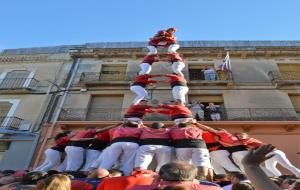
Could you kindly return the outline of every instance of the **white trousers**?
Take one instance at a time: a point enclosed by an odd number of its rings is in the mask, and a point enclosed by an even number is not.
[[[176,158],[180,161],[184,161],[194,165],[198,167],[199,166],[210,168],[212,168],[210,161],[210,158],[208,149],[204,148],[177,148],[175,149],[176,153]]]
[[[142,86],[134,85],[135,86],[131,86],[130,89],[131,91],[137,95],[133,101],[134,106],[135,105],[137,104],[142,100],[146,98],[147,98],[148,94],[148,93]]]
[[[171,44],[168,49],[168,52],[171,53],[176,53],[176,52],[180,47],[180,45],[178,44]]]
[[[149,51],[147,55],[157,54],[157,48],[155,46],[149,45],[148,44],[147,48]]]
[[[51,149],[47,149],[44,154],[45,154],[46,158],[42,165],[41,165],[38,167],[33,170],[35,171],[40,171],[47,172],[51,169],[53,168],[60,163],[61,155],[62,154],[58,151],[50,148]]]
[[[298,177],[300,177],[300,170],[293,165],[291,163],[288,159],[283,151],[279,150],[276,150],[268,154],[275,154],[273,157],[265,161],[266,168],[270,171],[276,176],[280,176],[281,174],[281,173],[276,167],[277,163],[278,163]]]
[[[176,53],[176,52],[180,47],[180,45],[178,44],[171,44],[168,48],[168,53]],[[157,54],[157,48],[155,46],[149,45],[148,44],[147,48],[149,51],[147,55]]]
[[[189,90],[190,89],[186,86],[174,86],[172,89],[172,93],[174,101],[175,100],[180,99],[183,103],[187,102],[185,100],[185,96]]]
[[[158,172],[162,165],[163,165],[170,162],[171,161],[172,147],[168,146],[160,145],[141,145],[137,151],[135,161],[135,167],[139,167],[143,169],[147,169],[155,156],[157,163],[156,171]]]
[[[141,63],[140,66],[140,70],[139,75],[143,75],[148,74],[151,72],[152,68],[150,64],[146,63]]]
[[[216,163],[224,168],[228,171],[233,172],[241,172],[239,168],[235,166],[229,158],[230,153],[226,150],[218,150],[210,152],[211,160],[215,163]]]
[[[134,165],[134,161],[137,149],[140,147],[137,143],[129,142],[117,142],[112,144],[111,144],[108,150],[105,154],[105,157],[102,158],[102,162],[100,166],[100,168],[109,169],[111,169],[114,164],[119,160],[120,160],[121,168],[120,168],[124,173],[126,176],[130,175],[130,174],[133,169]]]
[[[172,66],[172,71],[177,74],[179,74],[183,76],[185,75],[182,73],[182,71],[185,66],[186,65],[182,62],[178,61],[179,62],[173,62],[171,68]]]
[[[211,164],[213,168],[215,174],[219,175],[220,174],[227,174],[227,173],[224,168],[213,160],[211,158]]]
[[[77,171],[79,169],[83,162],[84,153],[84,149],[81,147],[72,146],[68,146],[65,148],[67,163],[66,171]]]
[[[86,158],[84,167],[80,170],[83,171],[89,171],[91,169],[91,165],[98,159],[101,153],[102,152],[97,150],[91,149],[87,149],[86,152]]]
[[[65,158],[62,163],[58,166],[56,170],[59,172],[62,172],[66,170],[67,164],[67,159]]]

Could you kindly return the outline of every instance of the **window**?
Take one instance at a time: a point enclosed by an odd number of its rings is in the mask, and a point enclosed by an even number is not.
[[[114,65],[108,64],[103,64],[101,69],[100,78],[101,81],[120,81],[125,80],[125,77],[127,65],[123,64]]]
[[[87,119],[88,121],[107,120],[121,120],[122,107],[123,103],[123,95],[100,95],[98,96],[92,96],[90,102],[87,114]]]
[[[300,94],[290,94],[289,96],[292,103],[294,107],[294,109],[296,112],[298,116],[299,119],[300,117]]]
[[[283,81],[284,80],[300,80],[300,64],[278,64],[278,67]]]
[[[13,71],[1,73],[0,78],[0,88],[4,89],[21,88],[25,88],[29,86],[31,82],[35,72],[34,71],[22,70],[13,70]]]
[[[5,142],[1,141],[0,142],[0,162],[2,160],[5,153],[9,148],[11,142],[3,141]]]
[[[12,117],[13,116],[19,102],[19,100],[7,99],[0,99],[0,127],[5,126],[10,122],[10,117]]]

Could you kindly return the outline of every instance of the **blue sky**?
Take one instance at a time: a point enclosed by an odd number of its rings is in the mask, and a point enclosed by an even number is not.
[[[0,0],[0,49],[9,48],[34,47],[70,44],[82,44],[88,42],[131,41],[145,41],[150,37],[158,30],[173,26],[178,28],[176,35],[179,40],[300,40],[300,0],[179,0],[68,0]]]

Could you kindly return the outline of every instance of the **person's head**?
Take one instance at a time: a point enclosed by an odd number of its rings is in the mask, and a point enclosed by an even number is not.
[[[195,179],[196,178],[198,169],[194,166],[190,164],[182,162],[170,162],[172,163],[168,163],[162,166],[159,171],[159,176],[165,181],[191,181]]]
[[[139,128],[140,126],[141,125],[137,122],[131,121],[128,121],[124,122],[123,126],[126,127],[135,128]]]
[[[283,181],[281,185],[281,188],[286,189],[288,189],[293,183],[297,181],[297,179],[293,178],[287,178],[284,180]]]
[[[231,189],[232,190],[255,190],[254,186],[251,184],[247,182],[238,182],[240,183],[233,184],[233,185]]]
[[[179,99],[177,99],[173,101],[172,104],[175,105],[184,105],[184,103]]]
[[[289,186],[288,190],[299,190],[300,188],[300,180],[297,180]]]
[[[54,137],[54,140],[57,140],[62,137],[69,136],[67,135],[71,133],[71,131],[64,131],[59,133]]]
[[[155,122],[151,124],[150,128],[157,129],[164,128],[165,127],[163,123],[157,122]]]
[[[144,99],[140,101],[139,104],[140,105],[147,105],[148,101],[145,99]]]
[[[40,190],[71,190],[71,182],[70,178],[65,175],[60,174],[56,174],[51,176],[43,180],[43,188]]]
[[[174,27],[170,28],[169,27],[166,31],[170,33],[174,33],[178,30]]]
[[[216,174],[216,176],[215,174],[213,178],[215,179],[213,181],[216,183],[226,181],[228,181],[228,176],[225,174]]]
[[[209,106],[214,106],[215,104],[213,102],[209,102]]]
[[[112,169],[108,170],[109,172],[109,177],[119,177],[124,175],[122,171],[117,169]]]
[[[46,172],[34,171],[36,172],[30,172],[25,175],[22,180],[22,184],[29,185],[35,185],[37,182],[38,181],[42,179],[44,179],[49,176],[48,175]]]
[[[244,174],[240,173],[234,173],[231,178],[231,183],[234,184],[238,183],[242,181],[247,180],[246,176]]]
[[[234,133],[234,134],[239,140],[243,140],[249,138],[248,134],[246,133]]]

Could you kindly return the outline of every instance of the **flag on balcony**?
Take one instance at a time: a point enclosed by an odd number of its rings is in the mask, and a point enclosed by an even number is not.
[[[227,54],[223,60],[223,63],[222,64],[218,66],[218,68],[226,72],[231,72],[231,67],[229,53],[228,51]]]

